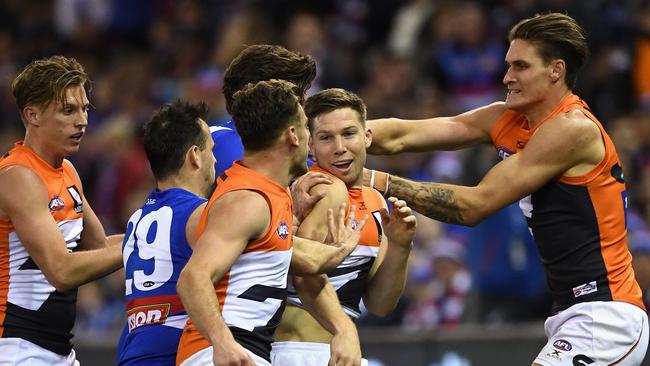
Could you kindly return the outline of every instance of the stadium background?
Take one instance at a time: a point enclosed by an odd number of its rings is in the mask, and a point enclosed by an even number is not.
[[[206,101],[211,109],[210,122],[227,121],[221,89],[222,72],[244,44],[275,43],[312,55],[318,62],[318,75],[311,92],[329,87],[344,87],[359,93],[367,103],[369,118],[385,117],[420,118],[452,114],[503,98],[504,55],[507,49],[506,32],[518,20],[538,12],[563,11],[575,18],[588,32],[592,58],[579,77],[577,93],[587,101],[615,141],[628,183],[628,226],[638,279],[644,289],[650,287],[650,3],[646,0],[609,1],[531,0],[485,1],[401,0],[235,1],[157,0],[2,0],[0,7],[0,151],[7,151],[24,133],[9,86],[18,71],[33,59],[58,54],[78,58],[92,78],[90,123],[79,153],[72,158],[83,179],[85,194],[109,233],[123,232],[127,220],[153,186],[141,141],[141,126],[159,106],[177,98]],[[387,318],[363,317],[360,329],[364,352],[374,365],[415,365],[458,366],[530,364],[544,341],[543,322],[550,305],[539,260],[518,208],[513,204],[474,229],[442,224],[421,217],[410,268],[407,289],[397,310]],[[82,365],[111,365],[117,335],[125,321],[123,309],[123,272],[80,288],[75,342]],[[494,149],[487,147],[463,151],[370,158],[367,165],[416,179],[474,184],[498,160]]]

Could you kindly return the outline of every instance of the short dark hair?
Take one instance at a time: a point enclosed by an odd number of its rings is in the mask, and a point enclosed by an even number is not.
[[[205,103],[192,104],[178,100],[161,108],[144,127],[144,148],[153,173],[157,180],[162,180],[178,172],[184,162],[186,153],[191,146],[196,145],[203,151],[207,146],[207,142],[198,119],[203,119],[208,110]]]
[[[313,133],[314,127],[314,119],[318,116],[339,109],[346,108],[350,108],[358,113],[361,125],[365,128],[366,114],[366,106],[362,99],[356,94],[344,89],[336,88],[332,88],[323,90],[308,98],[304,105],[305,113],[308,119],[309,129]]]
[[[301,103],[303,96],[309,88],[316,75],[316,62],[311,56],[288,50],[280,45],[252,45],[247,47],[233,60],[225,71],[222,90],[225,98],[227,111],[232,115],[233,95],[247,84],[265,80],[276,79],[286,80],[296,85],[296,95]]]
[[[577,81],[577,75],[580,68],[585,64],[589,54],[586,32],[569,15],[558,13],[549,13],[547,14],[537,14],[531,18],[525,19],[516,24],[510,31],[508,40],[521,39],[533,43],[537,48],[544,62],[548,63],[555,59],[561,59],[565,61],[566,67],[565,83],[570,89],[574,88]]]
[[[286,128],[297,119],[300,106],[298,98],[295,94],[295,85],[287,81],[273,79],[266,81],[261,81],[254,84],[249,84],[234,94],[232,106],[232,117],[245,149],[253,151],[260,151],[273,145],[282,132]]]
[[[79,85],[86,87],[89,82],[88,77],[82,65],[73,58],[69,58],[60,55],[33,61],[23,69],[21,73],[12,81],[12,91],[18,108],[22,116],[22,110],[27,106],[31,105],[46,108],[54,101],[60,101],[64,106],[66,102],[65,93],[69,87]]]

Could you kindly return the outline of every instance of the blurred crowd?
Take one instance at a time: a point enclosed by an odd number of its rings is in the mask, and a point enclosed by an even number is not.
[[[142,204],[153,183],[141,144],[141,127],[158,107],[177,98],[208,102],[210,124],[228,120],[220,87],[224,69],[245,44],[272,43],[312,55],[317,61],[318,74],[310,93],[329,87],[343,87],[358,93],[367,103],[369,118],[387,117],[418,118],[455,114],[503,98],[504,59],[509,28],[519,20],[539,12],[562,11],[575,18],[587,30],[592,58],[579,77],[576,93],[586,100],[613,138],[623,164],[628,190],[627,224],[639,282],[644,289],[650,288],[650,6],[645,0],[505,0],[499,1],[413,0],[258,0],[220,1],[178,0],[5,0],[0,3],[0,150],[5,151],[25,134],[11,94],[10,83],[18,71],[33,59],[58,54],[74,57],[84,65],[92,80],[90,123],[79,153],[72,158],[82,177],[84,193],[109,233],[123,232],[129,215]],[[421,217],[411,262],[406,292],[396,312],[387,318],[363,317],[364,325],[400,325],[411,331],[450,329],[466,322],[497,323],[537,320],[547,317],[551,307],[537,250],[516,204],[506,208],[473,229],[443,224]],[[466,151],[411,154],[394,157],[369,157],[368,166],[420,180],[475,184],[499,158],[493,148],[485,147]],[[80,288],[77,334],[99,336],[116,333],[125,323],[123,307],[124,280],[121,272]]]

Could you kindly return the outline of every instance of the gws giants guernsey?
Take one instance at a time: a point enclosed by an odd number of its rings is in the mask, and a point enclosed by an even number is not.
[[[556,116],[577,109],[599,127],[605,147],[605,155],[602,161],[587,174],[575,177],[561,176],[549,182],[537,191],[519,202],[536,243],[546,271],[547,281],[554,299],[554,313],[578,303],[592,301],[624,301],[644,309],[640,288],[635,279],[626,239],[626,212],[627,200],[622,168],[613,143],[598,120],[594,117],[586,103],[574,94],[569,94],[554,111],[530,130],[523,114],[510,110],[505,111],[491,131],[491,138],[500,156],[504,159],[524,149],[529,140],[539,126]]]
[[[371,216],[362,230],[359,243],[352,253],[346,257],[338,267],[327,274],[331,283],[336,290],[341,306],[347,315],[355,319],[360,316],[360,302],[367,286],[369,273],[379,252],[383,233],[381,225],[380,209],[384,206],[384,199],[377,190],[368,187],[348,188],[348,195],[346,219],[352,205],[356,205],[355,221],[360,220],[367,214]],[[288,302],[293,305],[302,306],[300,301],[290,281]],[[315,164],[310,170],[324,173],[338,179],[330,173]]]
[[[72,351],[71,330],[74,324],[76,313],[76,288],[62,293],[57,291],[48,281],[42,272],[26,251],[10,220],[0,220],[0,336],[4,338],[21,338],[61,355],[67,355]],[[0,169],[13,165],[20,165],[28,168],[38,175],[47,191],[49,210],[65,241],[68,251],[73,251],[78,245],[83,227],[83,207],[81,185],[77,178],[71,163],[65,159],[60,168],[54,168],[38,156],[35,152],[18,142],[0,161]]]
[[[258,193],[265,198],[269,206],[271,217],[269,229],[262,238],[249,242],[243,252],[236,260],[230,269],[215,286],[222,317],[234,336],[235,340],[245,348],[270,362],[270,352],[274,332],[278,325],[285,307],[287,292],[287,278],[292,252],[292,202],[290,193],[286,187],[282,187],[261,174],[244,166],[238,161],[217,180],[217,186],[202,215],[197,232],[198,238],[206,228],[209,209],[216,199],[229,192],[240,190],[250,190]],[[184,329],[178,349],[177,364],[181,364],[185,360],[197,352],[211,345],[201,335],[190,319]],[[237,225],[237,218],[232,218],[232,225]],[[249,214],[256,215],[256,211]]]

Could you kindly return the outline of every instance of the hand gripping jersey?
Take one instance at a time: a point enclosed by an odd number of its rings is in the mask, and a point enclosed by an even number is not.
[[[125,272],[127,323],[118,344],[117,361],[119,365],[139,365],[159,364],[174,365],[179,340],[188,317],[176,292],[176,284],[181,271],[193,253],[186,239],[186,225],[189,218],[196,208],[206,201],[191,192],[178,188],[163,190],[154,189],[147,198],[145,204],[130,217],[123,243],[123,257]]]
[[[503,159],[524,149],[536,129],[553,117],[577,109],[583,112],[600,130],[605,147],[605,155],[602,161],[587,174],[576,177],[561,176],[549,182],[537,191],[520,201],[520,206],[526,218],[546,270],[547,280],[554,299],[554,313],[563,310],[577,303],[592,301],[623,301],[644,308],[641,298],[641,290],[635,279],[626,239],[626,212],[627,200],[622,168],[613,143],[598,120],[593,115],[586,104],[574,94],[569,94],[556,109],[534,128],[530,129],[523,114],[509,110],[500,117],[491,132],[493,143]]]
[[[375,189],[368,187],[348,188],[348,203],[347,207],[348,213],[352,205],[356,205],[355,221],[361,220],[367,213],[370,217],[362,231],[358,246],[343,261],[338,267],[327,274],[331,283],[336,290],[341,306],[347,315],[355,319],[360,316],[360,302],[366,288],[370,271],[379,252],[383,231],[381,224],[380,210],[383,206],[385,200]],[[290,279],[288,302],[293,305],[302,306]],[[322,172],[338,179],[330,173],[314,164],[309,170]]]
[[[286,303],[287,285],[287,278],[292,252],[292,205],[291,196],[287,188],[280,186],[263,175],[236,162],[231,168],[218,178],[216,189],[202,215],[197,232],[197,238],[205,230],[209,210],[216,199],[229,192],[240,190],[251,190],[263,196],[268,203],[271,215],[269,230],[262,238],[249,242],[244,250],[221,280],[214,285],[222,317],[238,343],[254,354],[270,362],[270,351],[274,332],[279,323]],[[180,364],[194,354],[211,345],[201,335],[190,319],[185,328],[179,345],[177,363]],[[232,218],[232,225],[237,225],[237,218]],[[252,211],[251,215],[258,214]]]
[[[50,284],[24,247],[10,220],[0,220],[0,336],[4,338],[21,338],[60,355],[69,355],[72,349],[71,332],[75,319],[77,289],[72,289],[63,293],[59,292]],[[0,169],[13,165],[20,165],[28,168],[38,175],[47,191],[49,210],[63,237],[70,252],[77,247],[83,227],[83,207],[81,185],[70,162],[64,160],[61,168],[54,168],[19,141],[0,161]]]

